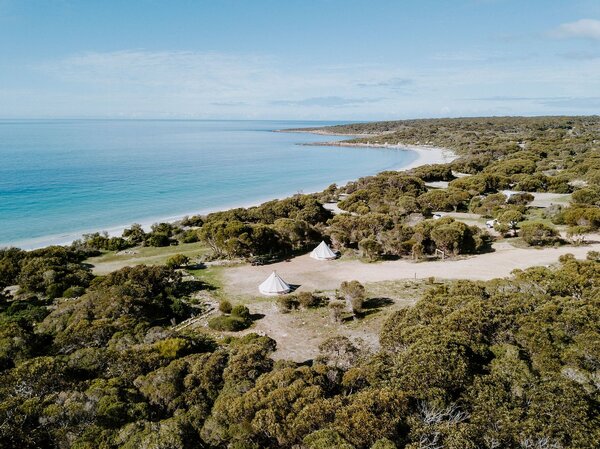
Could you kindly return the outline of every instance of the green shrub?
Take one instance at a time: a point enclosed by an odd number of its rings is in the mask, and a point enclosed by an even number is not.
[[[208,324],[210,328],[215,330],[222,331],[232,331],[232,332],[244,330],[250,326],[251,322],[249,319],[244,319],[240,317],[234,316],[230,316],[222,315],[213,318],[209,320]]]
[[[277,298],[277,305],[280,312],[285,313],[289,312],[294,309],[297,309],[299,304],[296,297],[292,295],[282,295]]]
[[[156,232],[152,232],[145,241],[145,246],[159,247],[163,247],[168,246],[172,243],[170,238],[167,234]]]
[[[587,260],[596,261],[596,262],[600,262],[600,252],[598,251],[589,251],[587,254]]]
[[[251,319],[250,318],[250,314],[249,310],[246,306],[239,304],[232,308],[231,312],[231,316],[236,317],[247,320]]]
[[[317,307],[322,304],[322,299],[311,292],[298,292],[296,295],[296,299],[298,303],[302,308],[306,308]]]
[[[190,217],[188,216],[184,217],[181,222],[182,227],[183,226],[192,227],[199,227],[203,225],[204,221],[202,217],[198,215],[195,215]]]
[[[220,311],[225,314],[230,314],[232,310],[233,307],[230,301],[224,299],[219,302],[219,311]]]
[[[353,446],[341,437],[338,432],[327,429],[321,429],[323,430],[318,430],[306,436],[303,441],[305,446],[309,449],[353,449]]]
[[[60,284],[52,284],[48,286],[47,285],[45,292],[49,299],[53,299],[58,298],[62,296],[63,288]]]
[[[393,442],[386,438],[382,438],[384,439],[377,440],[371,448],[372,449],[397,449],[397,447]]]
[[[340,286],[339,293],[342,298],[351,306],[354,313],[359,314],[362,312],[365,299],[366,299],[366,294],[364,286],[360,282],[356,281],[344,281]]]
[[[600,205],[600,188],[593,186],[595,187],[588,187],[577,190],[572,194],[572,202],[574,203],[590,205]]]
[[[179,241],[182,243],[194,243],[199,241],[199,238],[197,230],[188,230],[181,233],[178,237]]]
[[[81,296],[85,292],[85,288],[80,286],[72,286],[63,292],[62,296],[66,298],[73,298]]]
[[[167,259],[166,264],[167,267],[175,269],[175,268],[179,268],[187,265],[190,261],[189,257],[186,256],[182,254],[175,254]]]
[[[560,237],[558,232],[555,228],[540,222],[532,222],[530,223],[525,223],[521,225],[521,238],[528,244],[534,246],[549,246],[554,244],[560,242]]]
[[[345,302],[337,300],[329,303],[330,319],[335,323],[342,323],[343,314],[346,308]]]

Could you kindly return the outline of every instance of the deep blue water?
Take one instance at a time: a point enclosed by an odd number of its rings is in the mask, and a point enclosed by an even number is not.
[[[66,242],[78,237],[83,232],[117,229],[135,222],[144,224],[197,212],[250,204],[295,193],[319,190],[334,182],[341,182],[387,169],[400,168],[416,159],[415,152],[389,149],[368,149],[296,145],[303,142],[330,141],[335,137],[307,134],[270,132],[277,129],[334,124],[329,122],[272,121],[121,120],[0,120],[0,247],[11,244],[27,247]]]

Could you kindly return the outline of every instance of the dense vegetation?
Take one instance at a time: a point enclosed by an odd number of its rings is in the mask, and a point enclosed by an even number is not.
[[[34,296],[2,303],[0,345],[2,368],[0,379],[0,448],[119,448],[366,448],[596,448],[600,443],[600,390],[597,382],[600,371],[600,266],[597,255],[590,254],[590,260],[580,261],[566,255],[558,268],[535,268],[517,272],[512,279],[483,282],[460,281],[432,287],[416,305],[392,314],[381,332],[381,349],[371,354],[343,336],[323,342],[320,356],[309,363],[273,362],[268,355],[276,348],[274,340],[252,334],[218,343],[200,333],[176,332],[171,323],[189,316],[185,283],[172,269],[157,267],[127,268],[93,280],[81,297],[55,300],[51,309],[45,309]],[[339,293],[358,310],[365,292],[358,283],[344,283]],[[244,317],[248,309],[224,304],[222,309],[232,316]]]
[[[591,251],[586,261],[563,255],[559,267],[541,267],[515,272],[512,278],[482,282],[459,281],[432,286],[416,305],[391,314],[380,333],[380,347],[374,352],[343,336],[322,342],[319,357],[301,364],[269,358],[277,344],[268,337],[252,334],[215,340],[201,329],[183,330],[177,324],[204,311],[191,294],[205,285],[183,277],[178,269],[191,261],[178,253],[163,266],[127,268],[96,278],[84,261],[94,253],[140,246],[166,246],[201,240],[213,250],[213,257],[267,261],[303,252],[325,238],[343,252],[357,253],[369,260],[396,257],[423,258],[440,251],[449,256],[487,251],[492,239],[478,227],[431,215],[439,211],[469,211],[494,220],[494,229],[531,245],[556,245],[563,241],[552,223],[566,227],[573,242],[600,227],[600,156],[598,148],[600,121],[597,117],[545,117],[402,121],[334,127],[333,131],[374,135],[358,140],[373,143],[423,143],[449,147],[461,156],[452,163],[420,167],[407,173],[385,172],[313,195],[300,195],[255,207],[187,218],[176,224],[158,223],[147,232],[135,224],[119,237],[91,233],[69,247],[50,247],[39,250],[0,249],[0,448],[154,448],[435,449],[583,449],[600,447],[600,255]],[[358,320],[368,299],[363,285],[353,281],[342,283],[334,301],[304,291],[277,300],[280,311],[328,305],[335,324],[343,327],[342,313],[349,309]],[[218,331],[236,331],[253,325],[249,308],[223,299],[209,326]],[[570,205],[548,208],[541,221],[527,219],[533,192],[573,192]],[[333,216],[322,204],[332,199],[345,213]],[[447,189],[426,186],[433,181],[449,182]],[[507,196],[504,188],[527,192]]]

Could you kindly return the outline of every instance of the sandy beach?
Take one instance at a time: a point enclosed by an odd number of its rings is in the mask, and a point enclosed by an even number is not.
[[[450,149],[426,145],[417,145],[398,143],[399,144],[361,143],[356,143],[342,140],[338,141],[308,143],[302,145],[317,146],[352,147],[365,148],[385,148],[399,150],[407,150],[415,152],[418,156],[416,160],[405,166],[397,168],[399,171],[408,170],[419,166],[431,164],[440,164],[449,163],[458,158],[458,155]],[[311,134],[331,136],[338,136],[352,138],[361,138],[376,137],[372,134],[346,134],[317,129],[304,131],[300,130],[276,130],[276,132],[303,133],[307,132]]]
[[[375,144],[363,143],[337,142],[330,142],[325,145],[332,146],[350,147],[371,148],[385,148],[399,150],[405,150],[415,152],[418,156],[416,160],[405,166],[398,168],[399,171],[409,170],[419,166],[431,164],[439,164],[450,163],[458,157],[452,150],[438,147],[424,145],[420,146],[416,145],[394,144]]]

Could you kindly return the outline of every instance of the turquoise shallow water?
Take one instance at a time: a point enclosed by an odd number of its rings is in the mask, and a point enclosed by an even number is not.
[[[398,150],[296,145],[300,143],[335,140],[335,137],[307,134],[270,132],[277,129],[326,125],[334,122],[268,121],[105,120],[0,120],[0,246],[15,245],[27,248],[68,242],[88,231],[113,230],[135,222],[144,224],[192,213],[250,204],[295,193],[319,190],[334,182],[341,182],[384,170],[403,167],[416,159],[416,152]]]

